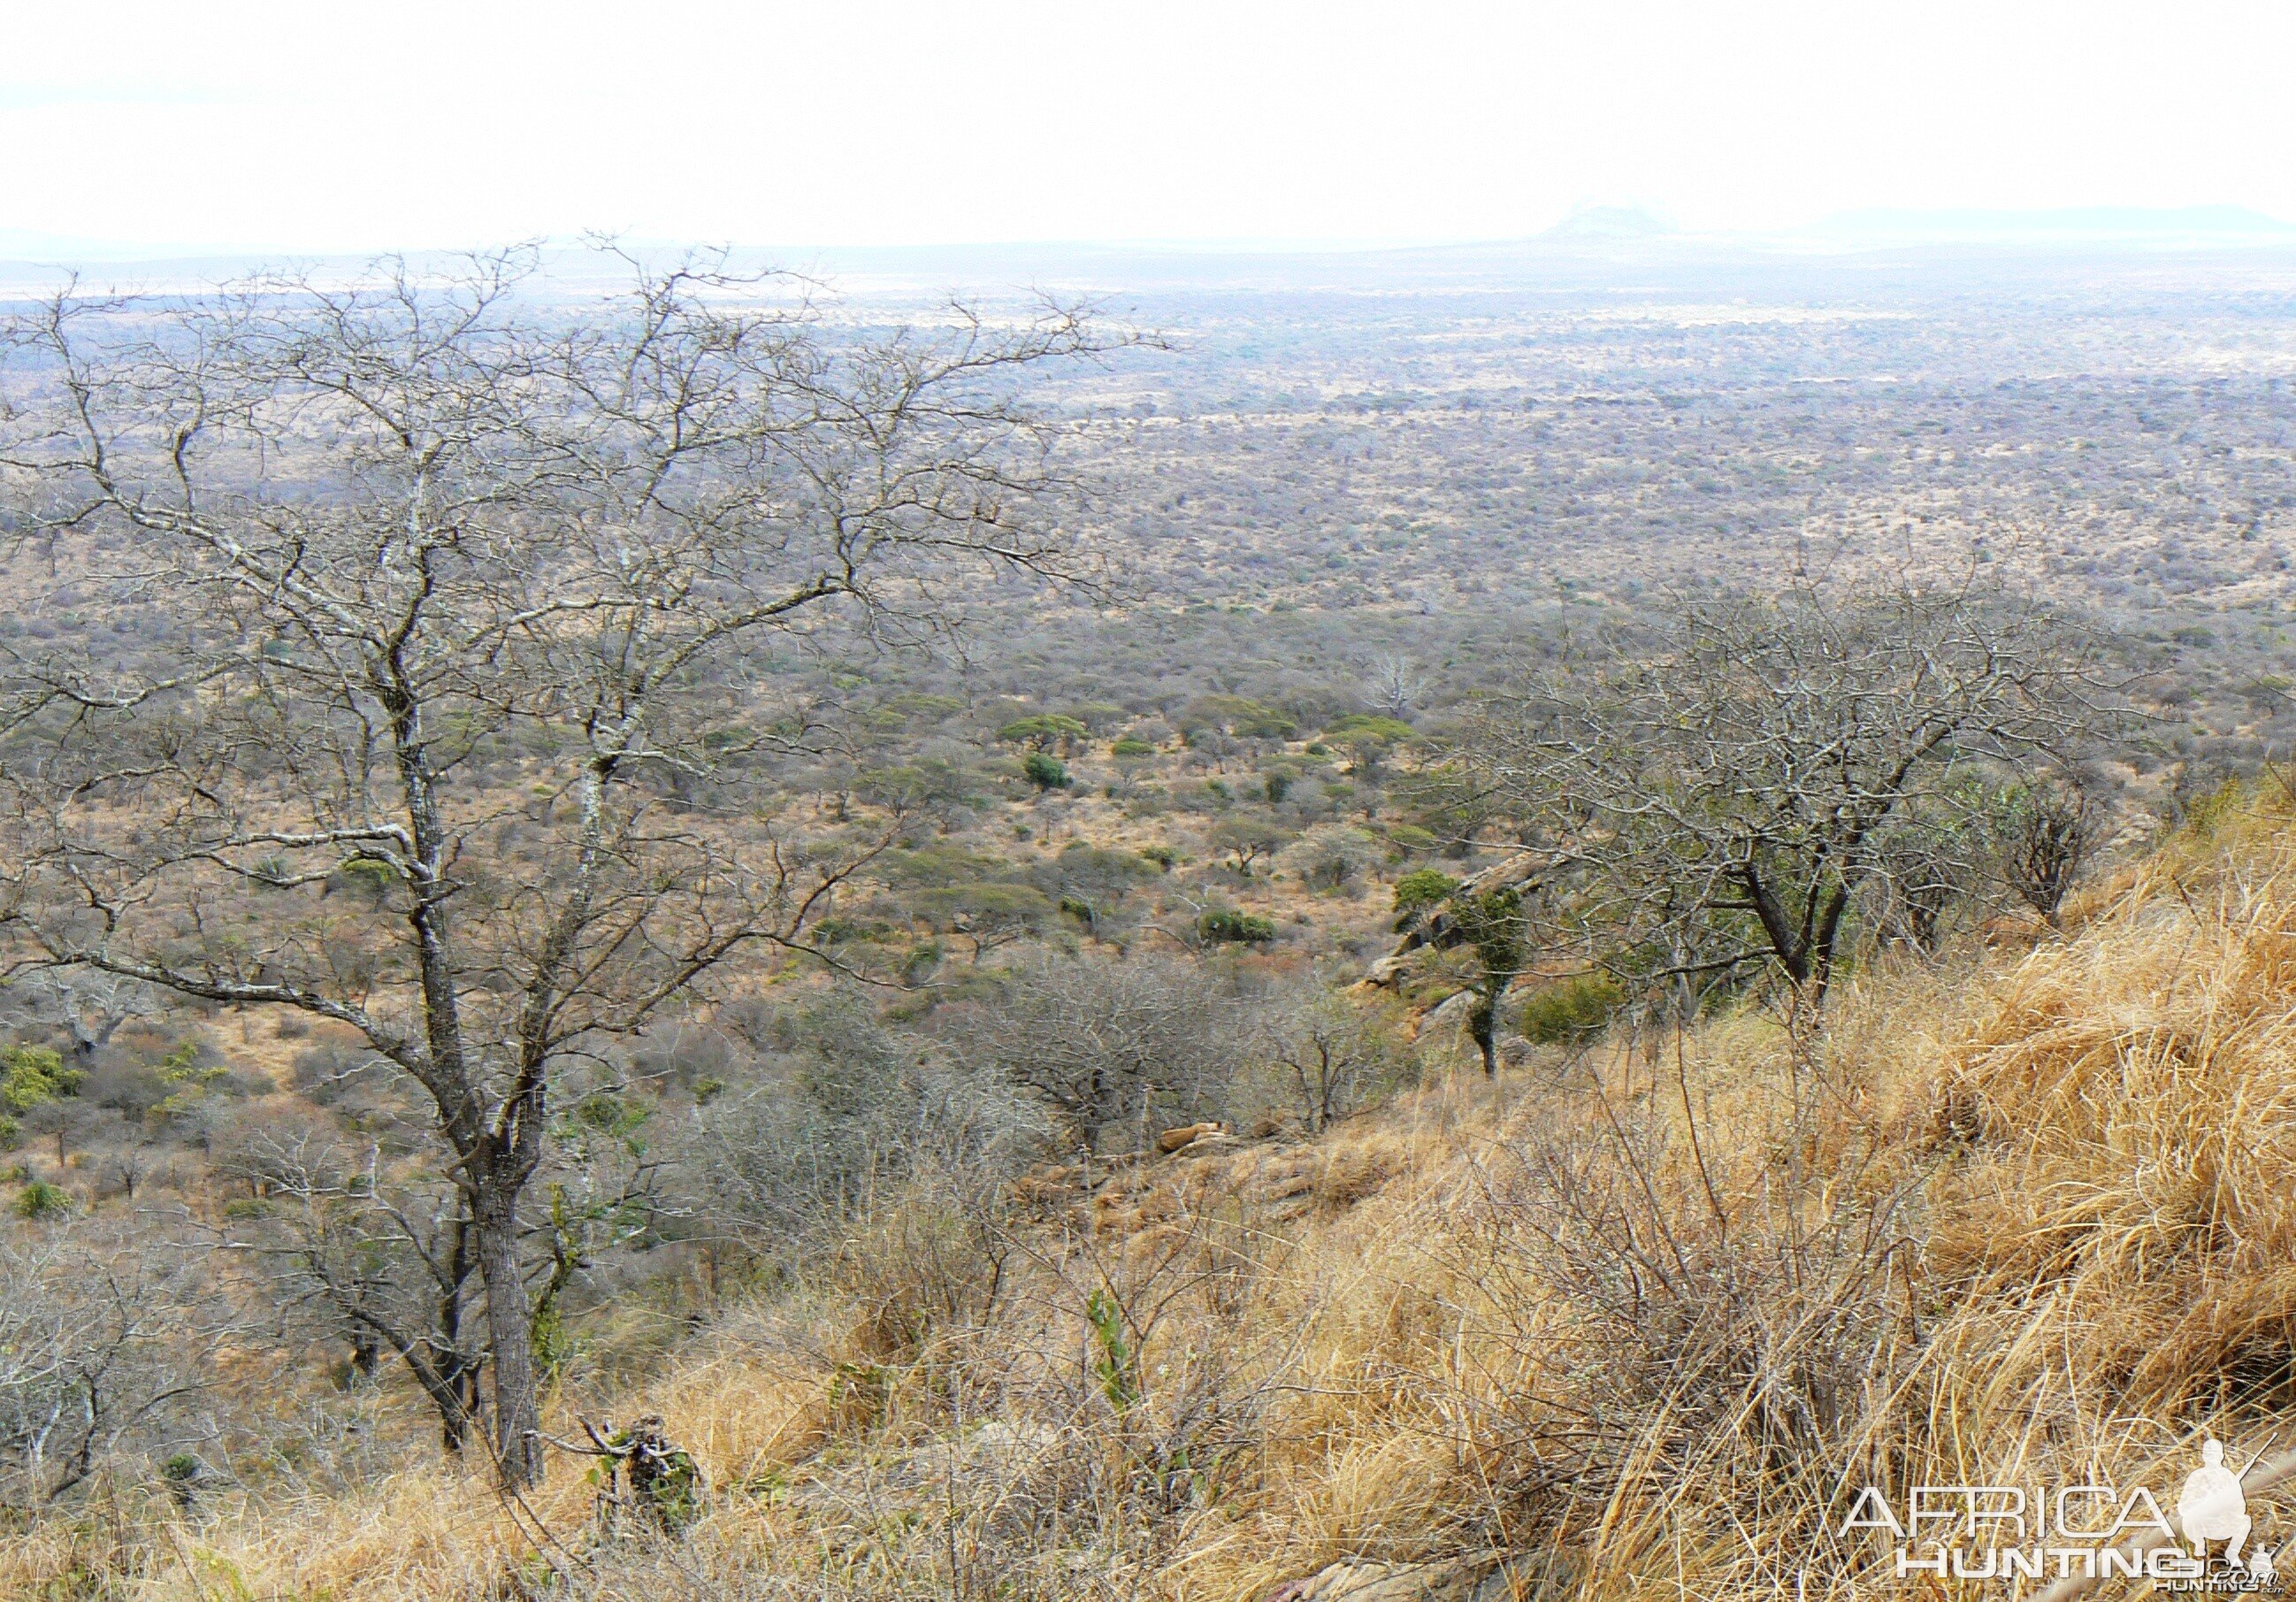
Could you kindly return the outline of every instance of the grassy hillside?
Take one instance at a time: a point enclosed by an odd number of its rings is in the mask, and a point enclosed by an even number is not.
[[[1843,988],[1824,1036],[1800,1038],[1761,1012],[1714,1016],[1685,1033],[1546,1056],[1487,1086],[1467,1068],[1311,1141],[1201,1139],[1172,1155],[1037,1173],[996,1204],[931,1174],[879,1204],[830,1262],[687,1335],[613,1396],[561,1397],[551,1427],[562,1442],[648,1413],[699,1460],[710,1487],[696,1520],[673,1537],[624,1512],[603,1533],[586,1457],[560,1451],[539,1493],[504,1506],[480,1477],[413,1471],[308,1501],[215,1497],[180,1515],[160,1488],[119,1483],[0,1551],[0,1596],[419,1599],[458,1598],[1390,1598],[1391,1566],[1426,1563],[1407,1595],[1856,1597],[1878,1588],[1888,1550],[1832,1535],[1857,1484],[2147,1482],[2168,1495],[2209,1431],[2247,1457],[2296,1432],[2296,819],[2278,793],[2226,803],[2070,907],[2062,934],[2013,928],[1935,966],[1868,971]],[[2258,1499],[2259,1532],[2276,1545],[2292,1516]],[[422,1427],[381,1410],[377,1432]],[[1515,1561],[1476,1590],[1496,1551]]]

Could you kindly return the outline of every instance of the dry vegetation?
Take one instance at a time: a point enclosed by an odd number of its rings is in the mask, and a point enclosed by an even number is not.
[[[589,635],[465,637],[505,569],[439,611],[445,830],[411,869],[333,833],[394,769],[366,715],[394,653],[370,637],[430,471],[357,504],[333,573],[357,598],[247,654],[279,587],[224,582],[202,605],[142,541],[172,491],[111,496],[117,527],[28,487],[86,476],[50,442],[10,466],[3,534],[0,844],[0,1596],[65,1599],[1146,1598],[1305,1602],[1871,1595],[1890,1554],[1836,1533],[1855,1485],[2144,1479],[2166,1491],[2204,1430],[2259,1453],[2296,1422],[2288,1054],[2296,1000],[2296,813],[2270,762],[2296,734],[2284,662],[2292,476],[2284,305],[2222,284],[2167,307],[2134,280],[1968,297],[1950,275],[1710,280],[1676,262],[1652,280],[1151,296],[1170,345],[1052,333],[1108,360],[953,416],[1056,445],[986,475],[968,443],[928,459],[1013,494],[927,498],[999,572],[955,569],[906,493],[872,513],[915,558],[811,622],[672,676],[635,746],[591,715],[628,687]],[[790,528],[843,530],[857,503],[745,458],[698,475],[706,504],[638,519],[736,617],[786,575]],[[481,1229],[472,1162],[415,1082],[440,1059],[370,1015],[414,1014],[434,903],[468,954],[447,967],[527,1156]],[[626,596],[627,516],[546,470],[514,518],[494,479],[464,487],[535,594],[675,622],[695,591]],[[839,308],[786,325],[716,281],[669,321],[707,370],[744,326],[776,353],[724,392],[808,398],[851,365],[863,406],[922,349]],[[566,1003],[529,908],[555,903],[586,930],[579,1016],[507,1052],[505,1019]],[[2035,653],[2016,708],[1933,719],[1937,666],[1966,647],[1988,663]],[[540,1384],[539,1483],[504,1458],[503,1354]],[[584,410],[517,386],[496,438],[554,442]],[[582,923],[599,817],[634,921]],[[526,334],[586,374],[590,338],[545,300]],[[258,421],[285,391],[264,346],[224,411]],[[1815,948],[1759,914],[1775,887],[1827,917]],[[261,694],[176,697],[181,662]],[[334,715],[289,717],[288,683],[322,682]],[[295,301],[259,287],[242,310],[295,328]],[[383,300],[385,329],[429,315],[421,289]],[[279,582],[316,571],[310,543],[281,542]],[[316,834],[269,820],[299,793]]]
[[[1314,1140],[1201,1139],[1176,1154],[1034,1175],[1009,1208],[924,1175],[873,1204],[821,1273],[725,1311],[634,1379],[556,1398],[553,1432],[578,1441],[576,1417],[660,1413],[709,1476],[701,1518],[675,1540],[599,1519],[581,1457],[556,1452],[547,1483],[519,1503],[429,1465],[291,1499],[253,1485],[181,1513],[127,1474],[5,1549],[0,1586],[11,1596],[349,1598],[1253,1597],[1346,1559],[1365,1567],[1505,1549],[1523,1596],[1864,1595],[1880,1554],[1832,1540],[1845,1484],[2165,1478],[2205,1429],[2256,1450],[2296,1421],[2296,1277],[2292,1277],[2290,1013],[2296,996],[2296,819],[2279,796],[2237,798],[2067,905],[2062,932],[1858,976],[1824,1039],[1795,1040],[1759,1009],[1712,1016],[1684,1033],[1542,1056],[1489,1087],[1461,1072]]]

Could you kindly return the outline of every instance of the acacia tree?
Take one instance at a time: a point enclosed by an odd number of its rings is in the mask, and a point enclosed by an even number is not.
[[[2035,602],[1975,587],[1870,588],[1839,594],[1804,584],[1779,595],[1685,604],[1649,653],[1537,671],[1493,694],[1464,757],[1522,828],[1553,849],[1556,875],[1576,871],[1574,902],[1614,946],[1639,948],[1644,965],[1674,975],[1772,965],[1809,1006],[1823,1004],[1854,901],[1909,849],[1936,859],[1969,837],[1954,769],[1972,763],[2014,765],[2063,749],[2095,711],[2096,652],[2080,634]]]
[[[1498,1060],[1497,1027],[1499,1007],[1507,992],[1527,966],[1530,957],[1530,931],[1521,889],[1507,885],[1456,897],[1447,908],[1462,942],[1474,956],[1473,1001],[1467,1016],[1468,1033],[1476,1045],[1486,1079],[1495,1078]]]
[[[544,1155],[553,1073],[645,1022],[745,951],[806,949],[838,886],[888,838],[855,828],[806,839],[775,820],[758,754],[803,738],[806,718],[767,697],[769,655],[838,627],[907,639],[949,620],[949,585],[972,574],[1081,577],[1078,555],[1045,516],[1052,432],[1022,398],[1031,369],[1095,348],[1086,319],[1059,308],[995,326],[958,311],[934,331],[872,334],[834,324],[782,282],[631,264],[625,292],[578,306],[539,294],[533,256],[510,252],[439,275],[387,262],[348,286],[305,276],[258,279],[188,299],[99,300],[67,292],[6,327],[12,366],[0,456],[15,516],[60,581],[50,604],[94,609],[141,644],[123,665],[74,635],[55,649],[4,658],[4,906],[15,963],[109,974],[210,1002],[286,1006],[346,1024],[421,1088],[466,1206],[471,1253],[483,1288],[495,1447],[506,1483],[529,1483],[541,1468],[530,1294],[520,1256],[521,1202]]]

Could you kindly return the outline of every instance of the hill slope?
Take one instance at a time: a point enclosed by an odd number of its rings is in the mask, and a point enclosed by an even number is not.
[[[615,1404],[618,1418],[657,1413],[712,1488],[692,1527],[663,1538],[633,1510],[602,1537],[585,1458],[567,1453],[532,1503],[504,1507],[479,1480],[412,1472],[329,1500],[222,1503],[178,1520],[156,1494],[114,1487],[78,1526],[53,1524],[0,1552],[0,1592],[12,1596],[446,1598],[1390,1598],[1862,1595],[1890,1573],[1890,1541],[1840,1530],[1856,1486],[2150,1484],[2165,1507],[2204,1431],[2250,1454],[2296,1430],[2296,834],[2280,799],[2221,812],[2079,900],[2061,936],[2025,931],[1942,967],[1870,972],[1848,988],[1822,1040],[1750,1013],[1539,1064],[1489,1089],[1465,1073],[1305,1144],[1201,1139],[1169,1157],[1037,1174],[1008,1204],[931,1181],[884,1204],[804,1287],[761,1296],[688,1338]],[[2257,1498],[2260,1540],[2296,1526]],[[579,1442],[570,1400],[553,1427]]]

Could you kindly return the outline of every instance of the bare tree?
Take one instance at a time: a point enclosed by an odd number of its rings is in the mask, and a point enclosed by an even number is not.
[[[1408,721],[1412,711],[1424,694],[1425,676],[1415,662],[1400,654],[1388,653],[1374,659],[1365,688],[1365,696],[1374,711],[1396,720]]]
[[[2027,785],[2011,798],[2005,844],[2005,870],[2012,890],[2054,929],[2063,900],[2089,856],[2096,835],[2086,792],[2069,781],[2056,780]]]
[[[33,1021],[58,1025],[70,1037],[72,1066],[84,1072],[94,1066],[97,1052],[106,1046],[121,1025],[132,1019],[157,1015],[160,1009],[158,995],[148,983],[99,971],[47,968],[29,973],[20,988],[20,1005]]]
[[[179,1243],[156,1243],[144,1219],[126,1233],[74,1219],[0,1241],[0,1505],[34,1508],[56,1501],[88,1480],[106,1452],[131,1435],[161,1430],[210,1382],[213,1360],[234,1332],[214,1302],[209,1277],[195,1252]]]
[[[911,641],[949,620],[948,585],[971,573],[1079,577],[1081,560],[1040,514],[1051,433],[1020,398],[1031,369],[1094,347],[1086,323],[1062,308],[995,326],[957,311],[937,332],[864,336],[763,283],[691,267],[646,273],[604,303],[551,307],[529,292],[532,258],[512,252],[433,277],[388,262],[348,288],[308,277],[257,280],[194,299],[99,301],[65,293],[6,329],[15,360],[0,472],[65,581],[136,624],[146,647],[124,667],[71,645],[4,660],[7,752],[0,906],[22,964],[96,972],[217,1002],[289,1006],[347,1024],[422,1088],[464,1199],[487,1321],[496,1450],[507,1483],[530,1483],[541,1466],[529,1298],[519,1254],[521,1201],[544,1154],[551,1078],[562,1063],[627,1033],[744,951],[805,950],[837,887],[890,837],[861,828],[803,838],[778,821],[749,758],[802,738],[801,717],[765,699],[745,656],[845,626]]]
[[[1144,1146],[1152,1116],[1218,1109],[1243,1049],[1236,998],[1214,971],[1194,961],[1136,954],[1119,961],[1041,955],[1006,972],[998,996],[970,1006],[956,1031],[966,1056],[981,1067],[995,1070],[1042,1095],[1076,1139],[1095,1149],[1111,1131],[1130,1122],[1137,1144]]]
[[[1412,1072],[1410,1053],[1379,1011],[1326,990],[1320,980],[1310,979],[1292,993],[1271,998],[1264,1027],[1270,1064],[1290,1094],[1309,1130],[1316,1133],[1356,1112]]]
[[[1584,916],[1618,946],[1644,945],[1667,972],[1725,972],[1759,962],[1774,965],[1808,1004],[1822,1003],[1857,893],[1886,871],[1888,854],[1932,842],[1962,804],[1955,769],[1974,762],[2014,763],[2063,748],[2093,709],[2094,652],[2074,630],[2036,603],[1972,587],[1871,589],[1840,595],[1806,584],[1778,596],[1685,604],[1652,654],[1529,675],[1493,696],[1466,757],[1520,821],[1582,873]]]
[[[291,1313],[316,1314],[321,1333],[348,1342],[355,1372],[372,1377],[386,1348],[403,1362],[439,1415],[443,1447],[458,1454],[483,1414],[480,1385],[487,1357],[478,1337],[478,1274],[468,1195],[448,1184],[410,1185],[385,1173],[379,1149],[358,1152],[328,1137],[262,1130],[221,1167],[259,1186],[268,1205],[228,1230],[224,1245],[262,1261],[282,1306]]]

